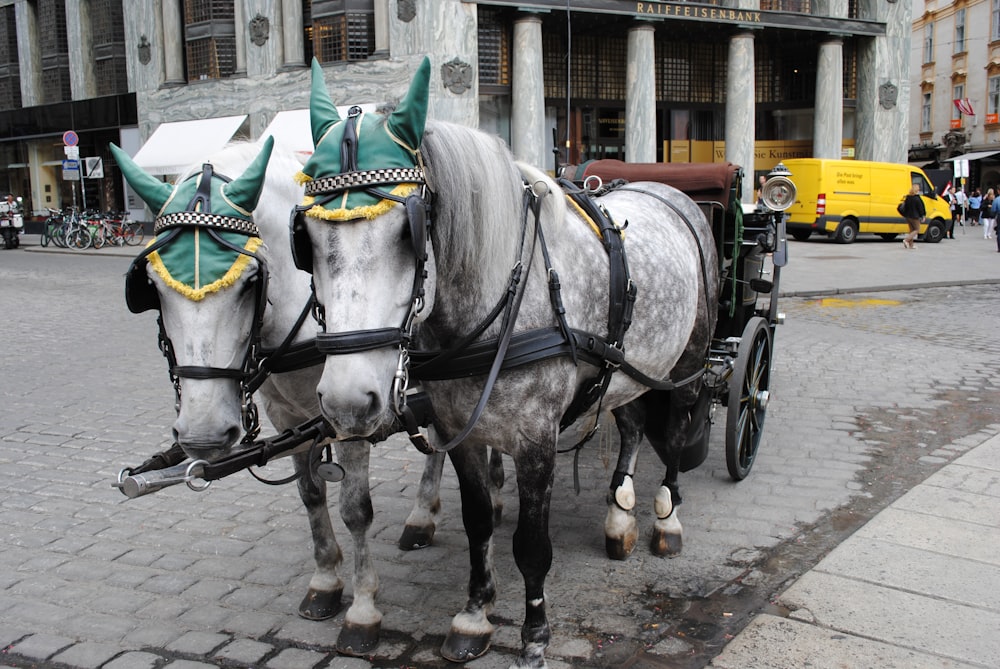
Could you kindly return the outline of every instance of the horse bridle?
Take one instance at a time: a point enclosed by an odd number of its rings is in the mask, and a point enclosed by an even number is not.
[[[175,410],[179,413],[181,406],[181,379],[232,379],[239,384],[242,426],[245,432],[243,443],[252,443],[260,433],[259,413],[253,399],[253,393],[261,384],[265,375],[261,373],[261,335],[267,296],[268,270],[266,261],[257,254],[231,242],[220,235],[219,231],[236,232],[251,237],[260,237],[257,227],[252,221],[194,210],[194,204],[208,202],[213,176],[229,183],[230,178],[214,173],[211,163],[203,165],[199,188],[187,211],[170,214],[157,218],[153,228],[157,239],[133,260],[126,274],[126,302],[131,312],[138,313],[153,309],[160,311],[157,317],[159,349],[168,362],[168,370],[175,394]],[[183,230],[191,228],[202,230],[218,245],[258,261],[258,274],[251,279],[255,285],[254,312],[247,347],[239,367],[220,367],[196,365],[178,365],[172,343],[165,329],[159,297],[147,273],[148,255],[169,245]],[[289,336],[294,337],[295,329]]]
[[[411,440],[420,439],[419,449],[426,446],[416,427],[416,420],[406,408],[406,395],[409,383],[409,353],[415,319],[423,309],[432,219],[432,196],[421,165],[410,168],[390,168],[362,171],[357,169],[357,124],[362,110],[356,106],[349,109],[341,149],[342,173],[306,182],[304,195],[316,198],[311,204],[298,206],[292,210],[290,228],[292,252],[296,267],[311,274],[313,270],[312,245],[305,222],[306,212],[314,206],[322,206],[348,190],[361,190],[377,198],[404,204],[415,263],[409,308],[400,326],[330,333],[326,332],[325,312],[313,293],[321,330],[316,337],[316,346],[323,355],[343,355],[389,347],[398,347],[398,357],[392,392],[394,412],[405,422]],[[419,188],[405,197],[388,192],[380,186],[415,183]]]

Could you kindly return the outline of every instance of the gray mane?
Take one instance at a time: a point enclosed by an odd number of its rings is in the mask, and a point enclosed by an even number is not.
[[[422,145],[429,185],[435,195],[434,235],[438,269],[452,274],[479,277],[485,286],[504,284],[516,259],[521,234],[523,181],[521,173],[508,148],[498,137],[451,123],[428,121]]]

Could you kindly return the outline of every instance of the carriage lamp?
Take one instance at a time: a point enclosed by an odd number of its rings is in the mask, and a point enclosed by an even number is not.
[[[796,195],[796,188],[790,178],[791,173],[783,163],[778,163],[767,176],[767,179],[761,191],[761,201],[770,209],[776,211],[784,211],[794,203]]]

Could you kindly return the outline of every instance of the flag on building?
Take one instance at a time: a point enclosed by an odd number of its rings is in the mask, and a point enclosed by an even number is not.
[[[955,99],[953,102],[956,107],[962,115],[973,116],[975,115],[971,102],[967,97],[962,99]]]

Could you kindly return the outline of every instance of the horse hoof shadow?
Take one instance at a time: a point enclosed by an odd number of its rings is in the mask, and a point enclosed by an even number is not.
[[[342,609],[341,599],[343,590],[321,591],[310,588],[299,606],[299,615],[305,619],[317,621],[329,619],[337,615]]]
[[[380,629],[380,623],[364,624],[355,624],[345,621],[338,636],[336,647],[337,651],[344,655],[355,657],[365,656],[375,650],[379,643]]]

